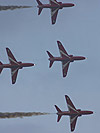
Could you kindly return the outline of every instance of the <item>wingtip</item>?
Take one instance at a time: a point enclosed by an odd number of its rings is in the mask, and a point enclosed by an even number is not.
[[[52,21],[52,25],[53,25],[57,22],[54,21]]]
[[[71,129],[71,132],[75,131],[73,130],[75,129]]]
[[[12,84],[15,84],[16,82],[17,81],[12,79]]]
[[[7,47],[6,46],[6,51],[10,51],[11,50]]]
[[[48,53],[50,51],[46,51],[48,55]]]
[[[59,43],[61,42],[57,40],[58,45]]]
[[[10,48],[6,47],[6,51],[7,50]]]
[[[67,75],[63,75],[63,78],[67,77],[65,76]]]
[[[49,67],[50,68],[51,68],[50,64]]]
[[[65,95],[65,98],[68,99],[70,97],[67,95]]]
[[[57,107],[57,105],[53,105],[56,107]]]
[[[63,44],[59,41],[57,41],[58,46],[62,45]]]
[[[15,81],[13,81],[12,84],[15,84]]]

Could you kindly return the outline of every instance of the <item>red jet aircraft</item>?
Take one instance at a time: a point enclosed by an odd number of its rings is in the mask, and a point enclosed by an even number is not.
[[[83,60],[86,58],[82,56],[78,56],[68,55],[68,54],[64,48],[60,41],[57,41],[59,50],[61,57],[54,57],[48,50],[47,52],[50,58],[49,59],[50,63],[49,67],[51,67],[54,61],[61,61],[62,63],[63,77],[66,77],[68,69],[70,62],[76,61],[79,60]]]
[[[13,55],[9,48],[6,48],[7,53],[8,57],[10,63],[8,64],[2,64],[2,62],[0,62],[0,74],[2,72],[3,68],[11,68],[12,82],[12,84],[15,84],[18,72],[18,70],[23,68],[24,67],[30,67],[36,65],[31,63],[27,63],[17,62],[17,61]]]
[[[81,109],[76,109],[69,97],[66,95],[65,94],[65,98],[67,103],[68,109],[70,111],[61,111],[55,104],[55,109],[56,107],[58,117],[57,122],[59,122],[62,116],[62,115],[66,115],[70,116],[70,123],[71,131],[74,131],[77,119],[79,117],[83,115],[87,115],[92,114],[94,113],[91,111],[81,111]]]
[[[49,3],[51,4],[43,4],[38,0],[37,0],[38,6],[37,6],[39,9],[38,14],[39,16],[43,8],[50,8],[51,10],[51,14],[52,24],[55,24],[56,23],[57,13],[58,15],[58,10],[63,8],[64,7],[71,7],[75,5],[71,3],[66,3],[58,2],[55,0],[49,0]]]

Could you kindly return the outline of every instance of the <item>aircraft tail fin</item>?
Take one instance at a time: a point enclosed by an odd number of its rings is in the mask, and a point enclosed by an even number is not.
[[[41,7],[40,6],[43,5],[39,0],[36,0],[39,6],[37,6],[39,7],[38,14],[39,16],[41,13],[43,8]]]
[[[56,111],[57,109],[58,119],[57,117],[57,122],[59,122],[62,116],[63,115],[58,114],[62,112],[58,107],[59,106],[55,105]]]
[[[0,75],[1,73],[3,69],[4,68],[0,68]],[[2,61],[1,63],[0,61],[0,65],[3,65]]]
[[[54,58],[52,54],[48,51],[47,52],[47,53],[50,58]],[[50,60],[50,64],[49,67],[52,67],[54,61],[52,60]]]

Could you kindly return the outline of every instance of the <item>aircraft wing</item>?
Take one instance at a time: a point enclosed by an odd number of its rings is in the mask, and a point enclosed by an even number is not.
[[[64,48],[61,42],[59,41],[57,41],[59,50],[61,57],[68,57],[69,59],[69,56],[65,49]]]
[[[56,22],[58,12],[59,8],[51,8],[51,16],[52,24],[55,24]]]
[[[52,5],[59,5],[59,3],[55,0],[49,0],[49,3]]]
[[[7,53],[9,61],[11,64],[18,64],[17,61],[9,48],[6,48]]]
[[[74,131],[76,124],[78,116],[79,115],[72,115],[74,116],[70,116],[70,123],[71,131]]]
[[[19,68],[11,68],[11,72],[12,80],[12,84],[15,84],[16,81]]]
[[[68,110],[71,112],[78,112],[75,107],[71,100],[70,99],[67,95],[65,95],[66,103],[67,101]]]
[[[66,77],[68,70],[70,62],[71,61],[64,62],[63,60],[62,65],[63,77]]]

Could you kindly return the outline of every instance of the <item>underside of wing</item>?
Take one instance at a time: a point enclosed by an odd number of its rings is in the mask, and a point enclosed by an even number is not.
[[[68,70],[70,61],[66,61],[68,62],[62,62],[62,65],[63,77],[66,77],[67,75]]]
[[[51,16],[52,24],[55,24],[56,22],[58,12],[59,8],[51,8]]]
[[[19,68],[11,68],[11,72],[12,80],[12,84],[15,84],[16,81]]]
[[[61,57],[68,57],[69,59],[69,56],[65,49],[60,41],[57,41],[59,50]]]
[[[59,3],[55,0],[49,0],[49,3],[54,6],[57,5],[59,5]]]
[[[74,131],[75,129],[76,124],[78,116],[79,115],[72,115],[74,116],[70,116],[70,123],[71,131]]]
[[[9,61],[11,64],[18,64],[17,61],[9,48],[6,48],[7,53]]]
[[[67,101],[68,110],[71,112],[77,112],[77,111],[74,105],[70,99],[67,95],[65,95],[66,103]]]

